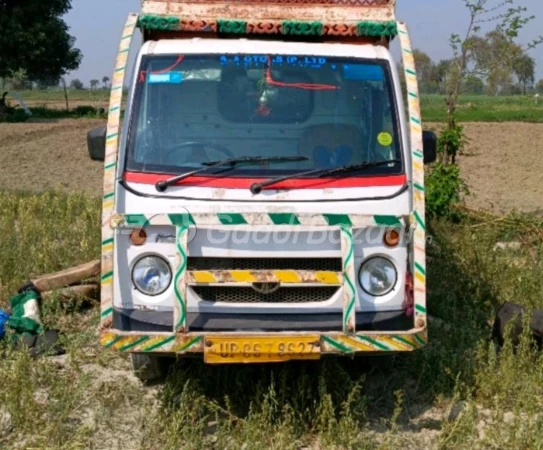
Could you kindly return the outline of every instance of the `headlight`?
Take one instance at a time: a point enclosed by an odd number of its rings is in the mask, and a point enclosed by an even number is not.
[[[359,282],[364,291],[371,295],[376,297],[385,295],[392,291],[395,286],[397,279],[397,272],[393,263],[388,259],[381,257],[373,257],[362,264],[359,273]]]
[[[169,264],[162,258],[155,256],[147,256],[140,259],[134,266],[132,272],[132,279],[135,286],[141,293],[151,296],[155,296],[164,292],[170,285],[172,278],[171,270]]]

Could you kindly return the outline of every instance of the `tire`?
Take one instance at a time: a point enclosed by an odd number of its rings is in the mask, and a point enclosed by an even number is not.
[[[133,371],[136,377],[142,381],[152,381],[164,378],[168,370],[168,358],[161,357],[156,355],[142,354],[130,354]]]

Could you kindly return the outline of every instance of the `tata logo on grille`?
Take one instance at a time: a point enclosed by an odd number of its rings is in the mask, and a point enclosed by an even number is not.
[[[281,287],[280,283],[253,283],[252,285],[252,289],[256,292],[263,295],[269,295],[274,293],[278,291]]]

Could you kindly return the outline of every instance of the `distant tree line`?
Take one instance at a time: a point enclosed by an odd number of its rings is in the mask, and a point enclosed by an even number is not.
[[[13,90],[17,91],[24,90],[36,90],[59,89],[63,88],[64,82],[64,78],[56,79],[46,79],[35,81],[30,81],[24,69],[14,72],[12,72],[10,77],[0,78],[0,89],[4,90]],[[77,78],[73,79],[68,83],[68,87],[73,90],[83,90],[90,89],[91,91],[99,89],[108,89],[110,86],[110,77],[104,76],[101,82],[96,79],[91,79],[88,88],[85,85],[81,80]]]
[[[513,42],[498,30],[494,30],[481,37],[473,36],[469,44],[473,55],[473,65],[491,67],[491,71],[479,72],[475,69],[463,81],[462,93],[476,95],[481,94],[494,95],[524,95],[538,93],[543,95],[543,79],[536,82],[536,61],[519,46]],[[421,50],[415,50],[414,53],[421,92],[427,94],[439,94],[446,95],[456,69],[454,59],[446,59],[438,61],[433,61],[430,56]],[[506,60],[494,61],[498,55],[510,54],[512,56]]]

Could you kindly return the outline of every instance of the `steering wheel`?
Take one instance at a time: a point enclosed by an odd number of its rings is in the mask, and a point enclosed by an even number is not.
[[[189,147],[193,148],[198,149],[198,147],[202,149],[208,148],[219,152],[223,154],[229,159],[235,158],[235,155],[227,148],[219,144],[208,142],[188,141],[175,146],[167,151],[166,156],[167,160],[176,152],[180,151]],[[190,156],[189,154],[185,156]]]

